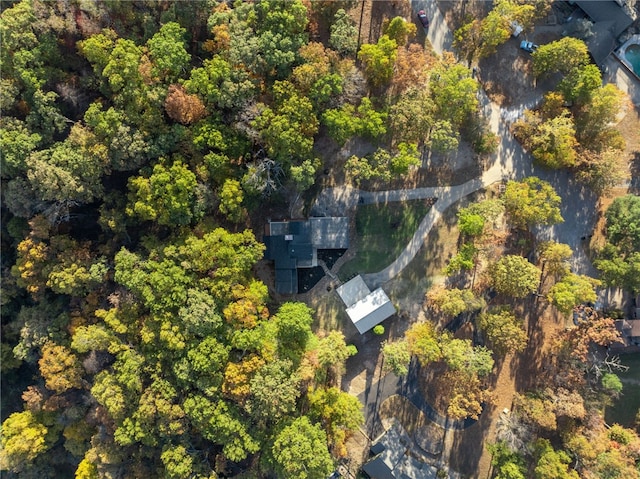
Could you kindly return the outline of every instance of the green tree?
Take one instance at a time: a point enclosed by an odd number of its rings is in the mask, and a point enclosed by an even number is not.
[[[341,8],[336,11],[333,22],[330,28],[330,32],[329,45],[338,52],[344,55],[355,55],[357,48],[357,43],[358,31],[353,21],[343,8]]]
[[[616,286],[634,292],[640,291],[640,252],[636,252],[623,256],[615,246],[611,245],[606,245],[599,253],[594,265],[600,272],[603,283],[608,286]]]
[[[343,77],[336,73],[329,73],[318,78],[312,86],[309,92],[309,97],[317,110],[321,111],[327,107],[333,100],[336,96],[342,94],[344,90],[344,81]]]
[[[275,108],[266,107],[253,122],[253,126],[258,130],[269,155],[276,160],[288,163],[298,163],[292,160],[302,160],[310,157],[313,144],[313,137],[318,129],[318,123],[311,101],[306,97],[298,95],[292,85],[288,82],[276,82],[273,88]]]
[[[329,109],[323,113],[323,121],[327,126],[330,136],[338,143],[342,145],[353,136],[362,136],[374,139],[378,138],[386,133],[386,128],[384,123],[387,115],[383,112],[376,111],[370,99],[364,96],[356,110],[353,105],[345,104],[339,109]]]
[[[250,394],[246,407],[250,415],[261,423],[276,423],[290,416],[295,410],[297,400],[301,393],[299,378],[292,371],[292,362],[287,360],[276,360],[262,366],[250,381]]]
[[[479,19],[472,19],[457,29],[453,33],[453,47],[458,54],[470,65],[478,54],[481,42],[482,41],[481,32],[482,21]]]
[[[379,87],[387,85],[390,82],[393,75],[394,64],[397,57],[397,51],[398,45],[396,41],[392,39],[387,35],[382,35],[376,44],[363,44],[358,53],[358,58],[363,62],[365,75],[370,84],[374,87]]]
[[[462,270],[470,270],[474,268],[477,257],[478,248],[471,243],[465,243],[460,248],[459,252],[454,255],[449,262],[444,270],[444,274],[450,276]]]
[[[27,159],[32,151],[36,149],[41,140],[41,135],[29,131],[24,122],[14,118],[8,117],[0,119],[0,148],[2,152],[0,167],[2,171],[2,177],[12,177],[24,171],[27,166]]]
[[[526,479],[526,470],[524,458],[520,455],[512,451],[503,441],[492,444],[488,444],[488,449],[491,454],[491,461],[496,479]]]
[[[429,133],[434,123],[433,115],[435,111],[435,106],[427,90],[413,87],[401,94],[395,103],[390,106],[388,118],[389,129],[395,141],[421,144],[429,138]]]
[[[413,325],[406,331],[405,336],[410,353],[416,356],[421,365],[425,366],[430,363],[441,359],[442,355],[437,334],[433,326],[430,322],[420,322]]]
[[[361,158],[354,155],[348,159],[345,165],[345,169],[349,177],[354,180],[358,186],[362,180],[378,179],[384,181],[389,181],[392,177],[392,169],[391,164],[393,160],[392,154],[388,151],[382,148],[378,148],[375,152],[367,157]]]
[[[411,38],[416,35],[417,29],[415,24],[406,20],[405,18],[398,16],[390,20],[385,27],[383,31],[383,34],[387,35],[390,39],[395,41],[398,46],[404,46],[408,41]]]
[[[170,22],[161,26],[160,30],[151,38],[146,43],[153,66],[151,73],[154,78],[157,78],[168,84],[177,81],[184,73],[187,69],[190,60],[190,56],[185,49],[185,43],[184,36],[187,31],[175,22]]]
[[[398,376],[402,377],[408,375],[408,369],[411,359],[411,354],[406,340],[398,340],[400,341],[388,342],[384,341],[382,348],[384,359],[384,368],[389,371],[391,371]]]
[[[454,128],[459,128],[472,112],[476,111],[478,106],[477,93],[479,87],[477,81],[471,77],[471,71],[462,65],[456,63],[443,61],[440,65],[436,66],[431,73],[430,89],[432,99],[436,107],[436,119],[450,121]]]
[[[396,175],[406,175],[410,169],[421,165],[421,159],[420,154],[417,149],[417,145],[405,143],[398,143],[397,149],[397,153],[392,157],[390,162],[391,172]]]
[[[153,220],[162,225],[173,226],[186,225],[200,218],[202,214],[198,207],[198,199],[196,193],[197,180],[194,174],[179,160],[175,160],[171,166],[167,168],[161,163],[156,164],[150,177],[139,176],[131,178],[128,185],[129,190],[127,212],[128,216],[134,216],[142,220]]]
[[[538,439],[534,445],[535,455],[537,462],[534,472],[535,479],[578,479],[579,475],[575,470],[568,468],[572,458],[564,451],[560,450],[554,450],[549,441],[545,439]]]
[[[114,432],[114,439],[117,444],[127,446],[138,443],[151,447],[157,447],[164,438],[177,437],[185,433],[185,414],[181,406],[174,403],[177,396],[177,391],[167,380],[155,379],[149,386],[143,390],[135,409],[133,413],[124,419]]]
[[[129,115],[135,117],[148,105],[146,97],[139,94],[146,90],[142,73],[141,64],[143,53],[143,49],[135,44],[132,40],[119,38],[115,42],[113,48],[110,53],[106,64],[102,70],[101,74],[108,88],[105,92],[111,96],[116,106],[123,109]]]
[[[32,187],[40,200],[47,202],[71,202],[88,203],[101,197],[103,193],[102,176],[105,171],[103,158],[84,149],[70,138],[65,141],[55,144],[52,148],[35,152],[29,157],[27,175]]]
[[[353,353],[347,345],[343,333],[334,330],[329,332],[329,334],[319,340],[316,348],[317,360],[320,367],[330,373],[329,379],[338,380],[344,374],[345,362]]]
[[[457,213],[459,230],[464,235],[472,237],[480,236],[484,232],[485,220],[480,214],[470,212],[468,209],[462,209]]]
[[[51,439],[48,435],[49,429],[40,422],[36,416],[30,411],[12,413],[2,424],[2,435],[0,439],[0,443],[2,447],[0,450],[0,468],[4,470],[10,470],[18,472],[53,445]]]
[[[610,394],[615,397],[619,397],[622,392],[623,388],[623,384],[619,377],[615,374],[611,373],[606,373],[602,375],[601,381],[602,387]]]
[[[452,123],[446,120],[437,120],[432,126],[427,144],[432,149],[438,152],[445,153],[456,150],[459,144],[459,136]]]
[[[597,298],[595,287],[599,285],[600,281],[594,279],[584,275],[576,275],[572,273],[567,273],[551,288],[546,298],[563,313],[570,313],[574,307],[584,303],[595,302]]]
[[[440,287],[434,287],[427,292],[427,298],[432,305],[439,311],[449,316],[456,316],[461,313],[469,311],[480,310],[484,305],[484,301],[474,295],[473,291],[469,289],[448,288]]]
[[[296,62],[298,49],[307,42],[306,28],[308,23],[307,9],[301,0],[286,2],[278,0],[270,0],[257,3],[255,7],[256,15],[256,32],[258,36],[258,47],[261,54],[261,69],[266,75],[281,79],[286,77],[290,72],[291,66]]]
[[[625,94],[613,84],[608,83],[594,91],[590,102],[581,106],[576,113],[575,117],[577,138],[582,146],[598,151],[611,148],[620,150],[624,148],[624,139],[621,135],[612,125],[627,100]]]
[[[167,476],[171,479],[179,479],[192,477],[193,473],[193,457],[188,452],[184,445],[179,445],[173,446],[168,444],[164,448],[160,457],[165,469]]]
[[[616,198],[608,208],[605,214],[606,222],[606,236],[608,241],[619,249],[623,254],[627,254],[635,252],[640,252],[640,196],[629,194],[624,196]]]
[[[300,165],[295,165],[291,166],[290,171],[291,178],[298,192],[303,192],[309,189],[315,182],[315,175],[321,164],[319,159],[310,160],[308,159],[303,161]]]
[[[567,168],[574,166],[576,162],[576,147],[578,143],[575,136],[575,128],[571,117],[567,114],[563,114],[540,123],[531,137],[527,139],[528,146],[531,150],[533,156],[543,166],[554,169]]]
[[[496,2],[495,6],[481,22],[480,27],[480,42],[478,54],[478,58],[484,58],[496,52],[498,46],[506,42],[511,37],[511,32],[510,19],[505,15],[501,14],[497,7],[501,5],[506,5],[512,2],[506,1]]]
[[[295,479],[307,479],[327,477],[333,469],[333,464],[327,448],[327,438],[325,433],[319,425],[312,424],[306,416],[300,416],[276,435],[271,451],[276,472],[284,477]]]
[[[388,115],[384,112],[377,111],[368,97],[361,98],[360,104],[357,109],[358,123],[357,134],[372,139],[378,138],[386,134],[385,120]]]
[[[87,326],[79,326],[74,332],[70,348],[79,353],[86,353],[92,351],[110,351],[118,346],[120,342],[111,330],[107,329],[103,324],[92,324]]]
[[[512,22],[516,22],[526,30],[531,26],[535,13],[535,6],[525,3],[521,3],[510,0],[497,0],[494,4],[492,9],[484,19],[473,19],[454,32],[454,46],[466,59],[469,65],[475,56],[480,59],[495,53],[498,46],[504,43],[510,38],[512,31]]]
[[[561,81],[558,86],[558,90],[562,93],[565,99],[570,102],[574,102],[579,105],[587,104],[591,102],[594,92],[602,86],[602,78],[600,70],[595,64],[587,64],[575,68],[569,72]]]
[[[605,213],[606,221],[606,232],[607,242],[604,247],[599,253],[594,265],[599,269],[603,282],[608,285],[615,285],[633,291],[640,291],[640,281],[638,273],[640,269],[640,202],[636,195],[627,195],[615,199]]]
[[[361,411],[362,405],[356,397],[335,387],[326,389],[317,389],[310,392],[308,396],[310,407],[309,417],[320,422],[326,430],[330,446],[340,457],[346,453],[345,441],[348,435],[358,430],[364,421],[364,417]]]
[[[340,109],[329,109],[322,113],[322,121],[327,126],[330,137],[341,146],[345,144],[347,140],[359,133],[359,122],[356,113],[355,107],[349,103],[345,103]]]
[[[113,50],[117,36],[116,32],[110,29],[106,29],[101,32],[93,35],[86,39],[78,43],[79,52],[92,64],[94,71],[97,75],[101,75],[106,65],[108,64],[111,52]]]
[[[242,205],[244,195],[239,181],[232,179],[226,179],[219,193],[220,202],[219,209],[230,221],[237,223],[241,221],[246,214],[246,212]]]
[[[443,360],[450,370],[464,374],[473,377],[482,377],[488,375],[492,371],[494,363],[492,356],[492,352],[486,348],[481,346],[473,346],[470,340],[465,340],[454,338],[449,334],[444,333],[440,337],[440,347]]]
[[[288,302],[281,305],[277,313],[273,318],[277,332],[278,346],[280,357],[290,359],[296,364],[304,351],[312,334],[311,329],[311,325],[313,321],[312,310],[303,303],[298,303]]]
[[[525,258],[515,255],[505,255],[489,267],[489,275],[492,286],[500,293],[516,298],[523,298],[537,290],[541,273],[539,269]]]
[[[483,331],[495,352],[501,355],[523,351],[527,344],[527,334],[523,325],[523,321],[518,319],[508,308],[501,308],[480,314],[477,322],[479,329]]]
[[[561,39],[541,46],[532,54],[533,64],[533,69],[535,76],[540,77],[546,76],[556,72],[567,74],[576,68],[580,68],[589,63],[589,56],[587,47],[584,41],[568,36]]]
[[[253,98],[256,91],[256,87],[249,77],[249,73],[243,68],[233,68],[232,64],[221,56],[217,55],[212,58],[204,60],[202,68],[192,68],[190,76],[184,83],[185,90],[190,94],[198,94],[205,104],[211,111],[217,108],[224,109],[230,109],[240,107]]]
[[[549,274],[553,276],[563,276],[570,271],[568,261],[573,254],[573,251],[569,245],[552,241],[546,241],[548,242],[543,242],[538,245],[538,251],[540,256],[540,260],[542,264],[542,269],[544,274]]]
[[[250,435],[249,426],[234,405],[223,400],[213,401],[201,395],[188,396],[183,403],[184,410],[193,425],[198,428],[203,437],[216,444],[223,446],[223,453],[230,461],[242,461],[250,454],[256,453],[260,447],[259,443]]]
[[[550,184],[536,177],[529,177],[520,182],[509,181],[506,186],[504,197],[505,208],[513,225],[519,228],[526,228],[535,225],[549,225],[559,223],[563,221],[559,208],[561,199]]]

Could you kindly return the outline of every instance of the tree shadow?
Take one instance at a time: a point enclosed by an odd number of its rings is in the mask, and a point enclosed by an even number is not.
[[[516,313],[524,314],[527,327],[528,341],[527,347],[522,353],[515,357],[511,364],[511,375],[515,377],[516,391],[522,391],[530,390],[535,387],[537,383],[537,373],[542,367],[544,354],[543,356],[544,333],[542,327],[542,317],[545,313],[546,306],[537,298],[533,297],[526,300],[528,304],[524,305],[522,310]]]
[[[447,434],[453,434],[454,437],[449,458],[449,466],[454,470],[466,477],[478,477],[480,461],[483,453],[484,445],[487,440],[495,407],[491,405],[485,405],[483,411],[478,420],[474,425],[466,429],[459,431],[448,431]]]

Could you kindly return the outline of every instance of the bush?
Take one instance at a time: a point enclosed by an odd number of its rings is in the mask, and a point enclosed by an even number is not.
[[[376,325],[373,329],[373,333],[377,335],[383,335],[385,331],[385,330],[384,326],[380,325]]]

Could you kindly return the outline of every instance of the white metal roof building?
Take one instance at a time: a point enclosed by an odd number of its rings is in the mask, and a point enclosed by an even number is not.
[[[396,309],[381,287],[371,293],[361,276],[358,276],[337,288],[337,292],[347,307],[346,311],[354,325],[362,335],[395,313]]]

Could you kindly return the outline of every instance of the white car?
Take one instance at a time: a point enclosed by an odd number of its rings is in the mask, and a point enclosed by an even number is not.
[[[517,21],[511,21],[510,24],[512,31],[512,36],[514,37],[518,37],[521,32],[522,34],[523,28]]]

